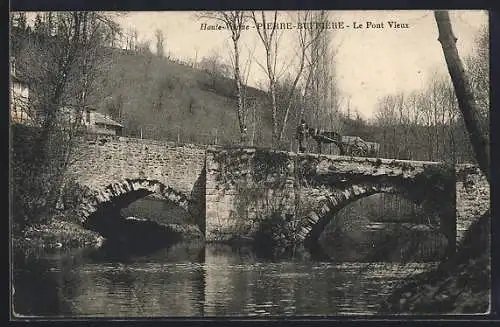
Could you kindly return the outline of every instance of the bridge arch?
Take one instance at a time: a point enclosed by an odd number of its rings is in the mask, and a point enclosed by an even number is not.
[[[103,210],[111,208],[121,209],[127,206],[137,200],[151,194],[157,194],[188,212],[196,221],[201,209],[196,202],[185,194],[157,180],[153,180],[139,178],[135,179],[125,179],[95,190],[88,195],[80,207],[81,216],[84,223],[88,222],[89,218],[95,216]]]
[[[355,184],[349,186],[342,190],[334,190],[331,194],[323,196],[314,209],[308,212],[301,221],[298,233],[305,246],[310,248],[316,245],[321,234],[325,228],[334,218],[335,214],[348,205],[362,198],[381,193],[399,194],[409,200],[414,201],[406,188],[402,186],[398,186],[394,184]],[[441,233],[448,239],[450,251],[455,243],[455,231],[454,226],[448,226],[444,218],[440,216],[440,224],[439,228]]]

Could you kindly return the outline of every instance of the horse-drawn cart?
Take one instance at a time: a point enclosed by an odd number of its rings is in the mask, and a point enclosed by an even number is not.
[[[341,155],[361,156],[364,157],[368,156],[377,157],[380,147],[379,143],[365,141],[361,138],[357,136],[343,136],[338,133],[334,132],[327,132],[316,129],[309,129],[309,135],[317,142],[318,148],[318,152],[321,153],[322,149],[322,144],[335,144],[339,149]]]

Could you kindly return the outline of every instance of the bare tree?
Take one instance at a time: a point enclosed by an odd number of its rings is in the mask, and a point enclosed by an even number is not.
[[[147,39],[144,39],[144,40],[137,42],[135,47],[135,51],[139,53],[146,54],[151,54],[151,41]]]
[[[93,12],[60,12],[53,15],[55,28],[54,32],[46,32],[45,37],[29,41],[21,52],[25,57],[25,69],[30,71],[30,81],[33,87],[30,93],[30,110],[36,114],[36,123],[39,127],[37,133],[29,140],[33,145],[30,151],[22,151],[22,144],[14,145],[14,151],[22,152],[22,157],[18,157],[14,160],[13,179],[13,192],[18,222],[47,219],[53,211],[60,196],[72,154],[75,139],[82,126],[83,113],[90,102],[90,96],[95,88],[98,75],[102,74],[105,63],[105,38],[110,29],[115,29],[115,35],[119,32],[118,26],[104,14]]]
[[[254,145],[255,137],[256,121],[257,117],[256,114],[256,110],[258,105],[258,101],[254,98],[249,98],[247,94],[247,87],[252,65],[255,48],[255,43],[253,47],[248,49],[249,54],[243,67],[242,75],[243,79],[242,82],[243,86],[243,106],[245,109],[245,122],[248,122],[248,116],[251,115],[252,133],[250,140],[250,145]],[[234,69],[234,62],[232,62],[233,67]],[[249,112],[251,109],[251,114]]]
[[[218,53],[214,52],[213,53],[201,59],[199,64],[199,68],[209,74],[210,80],[209,84],[211,88],[215,90],[216,88],[217,81],[223,78],[230,78],[232,74],[229,66],[223,63],[222,59]]]
[[[156,55],[160,57],[163,57],[164,55],[164,37],[163,32],[159,29],[158,28],[155,32],[156,42]]]
[[[131,31],[131,35],[132,45],[131,49],[135,51],[137,50],[139,42],[138,37],[138,33],[137,29],[132,29]]]
[[[244,11],[234,10],[236,11],[222,11],[206,12],[199,15],[199,19],[209,19],[221,22],[227,27],[231,34],[232,45],[233,45],[232,59],[234,71],[234,79],[236,88],[237,104],[237,111],[240,134],[240,143],[245,144],[248,140],[248,132],[246,124],[246,110],[244,106],[244,100],[243,96],[244,90],[244,86],[242,82],[242,76],[240,70],[240,54],[239,41],[241,36],[242,28],[247,19]]]
[[[474,93],[476,102],[480,111],[480,115],[483,123],[483,129],[486,133],[490,133],[488,128],[490,108],[489,99],[489,87],[490,83],[489,76],[489,38],[487,26],[482,26],[474,43],[474,51],[472,55],[465,59],[466,72],[469,78],[470,83]]]
[[[315,29],[315,33],[311,33],[304,29],[298,29],[297,35],[298,47],[296,55],[298,59],[298,67],[293,73],[289,73],[288,76],[292,81],[289,88],[288,96],[284,98],[281,107],[282,114],[281,125],[278,121],[278,112],[277,93],[279,73],[277,66],[278,52],[280,37],[280,33],[278,33],[277,24],[278,14],[276,10],[272,15],[271,21],[267,21],[264,11],[260,11],[260,15],[253,11],[251,17],[255,24],[258,35],[264,47],[266,55],[266,62],[265,66],[259,63],[257,63],[266,73],[269,82],[268,91],[268,95],[270,100],[272,113],[272,142],[274,147],[277,147],[281,141],[288,122],[289,114],[293,101],[292,101],[306,64],[306,55],[309,48],[324,31],[322,28]],[[312,21],[313,16],[309,10],[302,12],[298,12],[296,16],[297,21],[306,23]]]
[[[300,118],[307,117],[307,120],[322,128],[335,128],[337,131],[341,126],[332,126],[332,124],[338,125],[337,100],[336,98],[337,94],[334,79],[334,61],[336,53],[339,49],[330,49],[330,45],[332,37],[332,32],[325,33],[314,29],[308,29],[308,37],[313,41],[306,54],[306,65],[304,69],[305,78],[305,82],[303,86],[303,101],[300,112]],[[326,23],[329,19],[327,11],[321,11],[319,12],[313,12],[311,20],[319,24]]]
[[[194,49],[195,51],[195,55],[193,60],[194,62],[194,68],[198,68],[198,57],[199,47],[197,46],[196,45]]]
[[[489,181],[490,177],[490,172],[489,143],[486,135],[481,127],[480,111],[476,103],[474,94],[471,86],[465,73],[464,68],[456,47],[456,43],[457,39],[453,32],[448,11],[435,11],[434,14],[439,33],[439,42],[441,43],[448,70],[452,80],[460,109],[462,113],[472,146],[478,163],[482,171]]]
[[[292,98],[305,67],[306,63],[306,57],[308,49],[313,45],[317,45],[316,49],[319,48],[317,40],[320,40],[320,36],[324,35],[325,30],[320,28],[312,29],[311,30],[303,29],[298,30],[299,53],[298,54],[299,61],[298,68],[295,73],[295,77],[294,77],[285,107],[285,113],[283,118],[282,125],[277,141],[281,141],[285,129],[287,125],[288,117],[292,102]],[[305,23],[312,22],[315,17],[312,12],[308,11],[297,13],[297,20]],[[312,61],[310,64],[314,63],[320,58],[311,56]]]
[[[277,146],[278,140],[278,131],[277,112],[276,93],[277,89],[276,85],[277,81],[276,72],[277,50],[278,50],[277,43],[278,38],[276,32],[276,24],[278,15],[277,11],[274,11],[272,21],[271,20],[272,27],[271,29],[265,28],[259,28],[259,26],[266,26],[267,23],[264,11],[260,12],[260,21],[256,12],[252,12],[252,18],[257,27],[257,31],[260,38],[265,49],[266,57],[266,69],[258,61],[257,64],[266,72],[268,80],[268,96],[270,101],[272,113],[272,142],[273,146]]]
[[[136,51],[139,40],[138,42],[138,33],[136,29],[130,29],[126,32],[125,36],[126,40],[126,49],[129,50]]]
[[[397,114],[397,107],[398,99],[393,95],[387,95],[380,99],[377,105],[376,118],[378,122],[379,126],[381,126],[383,135],[382,138],[382,148],[385,156],[395,156],[396,152],[396,142],[395,127],[397,123],[398,119]],[[394,133],[389,134],[390,130]]]

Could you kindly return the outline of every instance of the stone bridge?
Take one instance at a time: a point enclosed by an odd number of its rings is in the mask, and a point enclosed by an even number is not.
[[[476,167],[448,169],[440,163],[311,154],[300,154],[251,148],[228,148],[125,138],[110,138],[104,139],[86,138],[77,149],[70,171],[78,187],[79,205],[77,214],[84,223],[108,209],[119,209],[148,194],[156,193],[185,209],[204,233],[207,241],[225,241],[238,236],[252,235],[257,229],[262,220],[276,212],[288,218],[295,231],[293,238],[300,242],[314,242],[328,223],[341,208],[360,198],[383,192],[398,193],[418,203],[431,206],[440,214],[440,229],[449,240],[460,240],[470,212],[456,209],[456,198],[460,198],[462,202],[474,203],[478,196],[486,196],[482,190],[479,194],[470,195],[464,186],[466,179],[473,180],[483,191],[485,181]]]

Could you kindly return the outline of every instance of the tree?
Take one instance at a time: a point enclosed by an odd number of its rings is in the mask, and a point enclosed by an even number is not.
[[[234,70],[233,73],[236,90],[237,102],[237,111],[240,134],[240,143],[245,144],[248,140],[248,132],[246,122],[246,109],[244,106],[244,86],[242,82],[242,75],[240,69],[240,54],[239,41],[241,36],[242,26],[246,23],[247,17],[243,11],[234,10],[236,11],[221,11],[207,12],[200,15],[199,18],[206,18],[218,21],[224,24],[229,31],[230,31],[233,49],[232,56],[232,61]]]
[[[128,50],[135,51],[137,50],[138,42],[138,33],[136,29],[129,29],[126,34],[125,36],[126,40],[126,49]]]
[[[50,217],[54,211],[65,184],[66,173],[72,157],[76,137],[81,129],[83,113],[90,103],[90,95],[96,90],[98,77],[103,73],[106,66],[103,36],[108,29],[118,29],[118,25],[103,14],[92,12],[61,12],[54,15],[57,29],[53,31],[45,30],[46,37],[37,39],[29,40],[21,51],[26,57],[24,70],[30,70],[30,81],[33,86],[30,95],[29,106],[38,127],[36,132],[28,142],[14,143],[13,149],[16,154],[13,158],[13,181],[14,217],[21,225],[29,221],[41,221]],[[34,145],[28,150],[26,143]]]
[[[230,67],[223,62],[221,56],[214,52],[207,56],[202,58],[199,64],[199,69],[205,71],[209,76],[209,87],[216,91],[218,81],[225,78],[231,78],[232,75]]]
[[[466,72],[473,90],[480,114],[485,132],[489,132],[488,126],[489,122],[489,115],[490,111],[489,98],[489,42],[488,31],[487,27],[483,26],[475,40],[474,45],[474,51],[472,55],[465,59]]]
[[[145,39],[136,43],[135,44],[135,51],[142,54],[151,54],[151,44],[150,40]]]
[[[266,55],[266,66],[256,62],[266,73],[268,80],[268,96],[270,100],[272,115],[272,143],[274,147],[278,146],[282,139],[285,131],[297,86],[302,76],[306,63],[306,55],[308,50],[311,46],[325,30],[321,28],[314,29],[314,32],[310,32],[306,29],[298,29],[297,40],[298,44],[296,56],[298,60],[298,66],[295,71],[289,72],[287,77],[292,81],[287,96],[283,98],[284,102],[279,105],[277,101],[277,93],[279,85],[278,80],[281,76],[277,68],[277,63],[280,34],[277,33],[277,20],[278,14],[275,10],[272,15],[272,19],[269,23],[263,10],[259,15],[252,11],[252,17],[259,37],[264,47]],[[314,17],[309,10],[304,12],[298,12],[296,17],[297,21],[306,24],[312,22]],[[279,117],[279,111],[281,111],[281,117]]]
[[[481,122],[480,111],[476,103],[474,94],[471,86],[465,73],[464,68],[456,47],[456,43],[457,39],[453,32],[448,11],[434,11],[434,14],[439,33],[438,39],[441,44],[448,69],[454,87],[460,110],[462,114],[476,158],[481,170],[489,181],[490,179],[490,172],[489,143],[486,134],[481,127]]]
[[[305,55],[306,64],[304,68],[305,81],[303,87],[303,96],[300,114],[300,119],[305,118],[309,122],[320,128],[339,130],[341,126],[338,126],[339,120],[337,92],[335,83],[334,64],[337,49],[330,49],[331,42],[333,31],[323,32],[314,29],[307,30],[309,38],[313,41]],[[329,19],[328,12],[323,11],[312,13],[311,21],[320,24],[327,23]]]
[[[264,11],[261,11],[261,17],[259,21],[256,13],[252,11],[252,17],[253,21],[257,27],[257,32],[262,43],[265,49],[266,57],[266,67],[265,67],[257,62],[266,73],[268,80],[268,95],[270,102],[272,113],[271,117],[272,119],[272,145],[277,147],[278,139],[277,105],[276,99],[277,87],[276,67],[278,44],[278,38],[276,33],[277,11],[273,11],[273,16],[271,24],[272,28],[271,29],[263,28],[259,28],[259,26],[266,26],[267,23]]]
[[[18,28],[22,30],[26,30],[27,28],[27,20],[26,13],[22,12],[19,12],[17,16],[17,22],[16,20],[17,26]]]
[[[377,105],[376,119],[380,127],[381,126],[383,135],[382,138],[382,149],[385,156],[389,156],[394,157],[396,153],[397,140],[395,134],[395,128],[398,119],[397,114],[397,100],[396,96],[392,95],[387,95],[380,99]],[[390,136],[388,133],[391,129],[393,132]]]
[[[320,111],[319,106],[324,104],[325,96],[326,92],[324,90],[320,91],[321,87],[326,86],[326,81],[330,79],[328,51],[328,40],[324,29],[322,28],[317,28],[313,29],[299,29],[298,35],[299,47],[298,55],[299,65],[292,83],[288,101],[285,106],[285,114],[283,120],[282,125],[278,139],[281,140],[288,121],[288,117],[291,105],[293,95],[300,79],[306,66],[306,57],[309,69],[313,67],[316,69],[310,69],[310,72],[308,81],[312,81],[316,87],[317,104],[316,109]],[[308,10],[303,13],[297,13],[297,21],[306,24],[314,22],[319,23],[325,22],[327,18],[325,10],[316,15]],[[311,50],[311,55],[307,57],[308,50]],[[308,85],[307,81],[305,90]]]
[[[158,28],[155,32],[156,42],[156,55],[160,57],[163,57],[164,55],[164,37],[163,32],[159,29]]]
[[[42,31],[43,25],[40,13],[37,13],[35,18],[34,27],[34,31],[38,33],[41,33]]]

